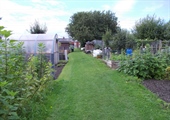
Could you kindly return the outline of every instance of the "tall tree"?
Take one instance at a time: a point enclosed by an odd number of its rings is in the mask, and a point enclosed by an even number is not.
[[[104,40],[105,44],[105,46],[109,46],[110,42],[113,40],[113,36],[111,32],[111,30],[107,30],[105,34],[102,36],[102,40]]]
[[[170,19],[169,22],[168,21],[165,25],[165,31],[164,35],[166,40],[170,40]]]
[[[139,39],[164,39],[164,27],[165,29],[164,25],[165,23],[163,22],[165,21],[159,18],[157,19],[155,15],[151,16],[147,15],[145,18],[141,19],[138,21],[136,23],[134,27],[134,28],[133,32],[135,36]]]
[[[30,29],[27,31],[30,32],[32,34],[45,34],[47,32],[47,28],[46,24],[40,24],[39,21],[35,20],[35,21],[31,26],[30,24]]]
[[[89,41],[95,39],[101,40],[104,33],[105,34],[108,28],[109,29],[110,29],[112,34],[116,33],[117,25],[117,18],[113,12],[109,11],[91,11],[89,12],[80,12],[73,14],[70,19],[70,23],[68,24],[66,28],[66,32],[74,39],[76,39],[80,41],[83,45],[86,41]]]
[[[115,50],[118,50],[119,54],[120,53],[121,49],[134,48],[135,44],[135,39],[133,35],[131,34],[130,33],[128,30],[124,29],[120,29],[117,33],[117,34],[114,35],[111,48]]]

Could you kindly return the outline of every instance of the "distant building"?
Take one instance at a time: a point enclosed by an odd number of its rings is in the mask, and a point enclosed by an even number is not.
[[[62,37],[64,38],[58,38],[59,46],[59,53],[64,53],[64,50],[67,50],[69,54],[70,50],[70,44],[74,41],[72,39],[66,38]]]
[[[85,47],[85,52],[87,53],[91,52],[90,53],[94,50],[94,43],[92,42],[88,42],[90,41],[86,42]]]
[[[98,49],[102,49],[103,45],[103,41],[101,40],[95,40],[91,41],[94,43],[94,48]]]
[[[80,46],[81,46],[79,41],[77,40],[75,40],[74,43],[74,48],[80,48]]]

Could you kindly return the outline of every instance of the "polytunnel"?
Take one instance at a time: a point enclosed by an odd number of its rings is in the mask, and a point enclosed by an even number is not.
[[[36,55],[38,54],[38,45],[39,43],[43,43],[45,46],[45,50],[44,48],[43,54],[45,54],[45,55],[52,63],[53,64],[57,64],[59,60],[58,43],[58,35],[56,34],[33,34],[17,35],[14,34],[12,35],[8,38],[12,40],[16,40],[22,42],[23,42],[23,46],[26,54],[29,55],[31,54]]]

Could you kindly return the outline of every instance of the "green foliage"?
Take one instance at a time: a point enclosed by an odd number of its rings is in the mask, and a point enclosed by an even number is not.
[[[28,32],[30,32],[32,34],[45,34],[47,32],[47,28],[46,24],[42,25],[38,22],[40,21],[35,20],[34,24],[30,25],[30,28]]]
[[[170,67],[167,67],[165,70],[166,74],[166,78],[170,80]]]
[[[116,33],[117,27],[117,18],[113,12],[109,11],[91,11],[89,12],[79,12],[72,15],[70,19],[70,23],[67,25],[66,30],[66,31],[72,38],[77,39],[81,42],[82,45],[86,44],[84,43],[90,40],[100,40],[102,39],[102,35],[106,33],[107,29],[111,30],[112,35],[113,34]]]
[[[145,46],[146,44],[150,44],[156,40],[148,39],[136,39],[137,47],[138,48],[142,46]]]
[[[36,66],[36,72],[38,73],[38,77],[39,79],[43,76],[47,62],[48,62],[46,58],[46,57],[43,52],[45,48],[45,45],[43,43],[39,43],[38,46],[38,52]]]
[[[45,61],[41,54],[43,51],[44,46],[43,44],[39,44],[40,55],[36,56],[31,56],[28,61],[29,62],[26,62],[23,48],[22,47],[23,43],[12,40],[6,38],[10,36],[11,32],[12,31],[3,30],[3,27],[0,27],[0,34],[4,36],[4,40],[0,40],[0,94],[0,117],[2,120],[13,119],[11,120],[23,118],[27,119],[29,114],[31,114],[32,108],[29,106],[32,102],[37,101],[42,101],[42,97],[41,94],[48,84],[49,81],[53,79],[51,73],[53,72],[51,63]],[[37,71],[40,70],[41,72]]]
[[[150,50],[149,52],[149,46],[148,48],[144,54],[140,54],[134,55],[136,56],[131,59],[126,60],[122,62],[121,63],[119,69],[117,70],[133,76],[136,76],[143,79],[150,79],[152,78],[157,79],[161,79],[163,78],[165,73],[165,69],[167,65],[166,63],[166,59],[161,57],[163,56],[160,54],[155,55],[151,54]]]
[[[139,39],[162,39],[166,38],[164,36],[165,26],[164,26],[165,24],[163,20],[159,18],[157,19],[155,15],[151,16],[147,15],[145,18],[141,19],[140,20],[136,22],[133,32],[135,36]]]
[[[113,40],[113,36],[111,32],[111,30],[107,30],[105,34],[102,36],[102,40],[104,40],[105,44],[105,46],[109,46],[109,41]]]
[[[170,109],[166,109],[161,108],[160,102],[157,101],[158,97],[142,85],[140,79],[120,73],[107,67],[101,60],[95,59],[90,56],[85,54],[82,52],[76,52],[69,54],[69,63],[65,67],[57,80],[52,93],[48,95],[48,104],[44,104],[47,106],[51,103],[51,107],[49,106],[47,110],[51,109],[51,114],[46,118],[41,120],[127,120],[125,119],[132,120],[149,120],[151,119],[166,120],[170,118]],[[53,95],[55,98],[51,99]]]
[[[128,48],[134,48],[135,44],[135,39],[133,35],[129,33],[126,29],[121,29],[114,35],[111,47],[113,50],[118,50],[119,54],[121,51],[121,49],[125,49],[124,50]]]
[[[123,61],[127,60],[129,56],[126,56],[124,51],[122,50],[121,49],[121,54],[112,54],[111,59],[111,60],[118,61]]]
[[[58,67],[65,66],[65,64],[69,61],[64,60],[60,60],[56,66]]]
[[[165,25],[165,31],[164,35],[166,40],[170,40],[170,19],[169,22],[168,21]]]

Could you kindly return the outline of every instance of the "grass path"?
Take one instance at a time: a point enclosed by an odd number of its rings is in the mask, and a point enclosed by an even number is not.
[[[103,62],[81,52],[74,52],[69,55],[69,61],[63,70],[58,79],[56,83],[56,87],[55,91],[57,95],[55,101],[51,115],[46,120],[128,120],[166,120],[170,119],[169,111],[162,108],[155,95],[154,95],[143,87],[143,86],[135,82],[127,82],[128,77],[108,68]]]

